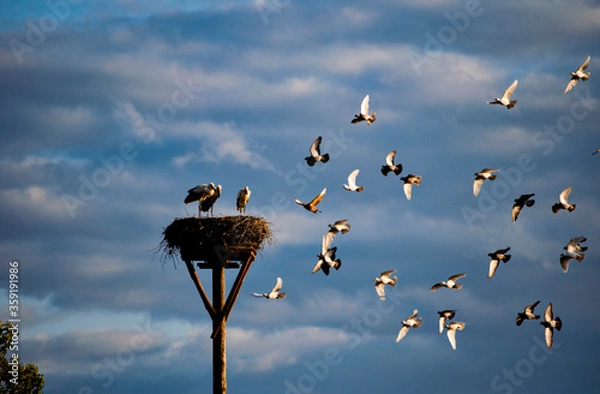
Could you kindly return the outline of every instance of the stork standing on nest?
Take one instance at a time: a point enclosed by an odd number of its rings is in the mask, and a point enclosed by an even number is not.
[[[198,209],[198,217],[202,217],[202,212],[206,212],[210,210],[210,215],[214,216],[213,206],[216,201],[221,195],[222,188],[221,184],[216,186],[211,182],[210,184],[206,184],[198,185],[193,188],[188,190],[188,194],[184,200],[184,203],[187,204],[197,201],[199,202]]]
[[[246,186],[238,192],[236,200],[236,207],[239,212],[239,214],[246,213],[246,206],[250,197],[251,193],[251,191],[248,186]]]

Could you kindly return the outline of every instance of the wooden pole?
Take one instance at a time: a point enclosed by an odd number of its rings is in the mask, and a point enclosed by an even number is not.
[[[215,316],[213,319],[213,332],[217,333],[213,339],[213,394],[226,394],[227,390],[226,369],[226,319],[223,318],[225,298],[225,268],[223,262],[216,257],[213,262],[212,274],[213,288],[213,295],[212,299]]]
[[[191,278],[195,285],[204,305],[210,316],[213,321],[216,317],[216,313],[207,296],[191,261],[187,260],[186,259],[185,263]]]

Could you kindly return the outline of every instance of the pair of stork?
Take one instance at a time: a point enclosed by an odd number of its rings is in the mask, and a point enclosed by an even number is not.
[[[212,183],[198,185],[193,188],[188,190],[188,194],[184,200],[184,203],[187,204],[198,201],[198,217],[202,217],[202,212],[206,212],[210,211],[210,215],[214,217],[214,204],[221,195],[222,189],[222,185],[216,185]],[[240,215],[246,212],[246,206],[249,200],[251,192],[247,185],[238,192],[236,200],[236,207]]]

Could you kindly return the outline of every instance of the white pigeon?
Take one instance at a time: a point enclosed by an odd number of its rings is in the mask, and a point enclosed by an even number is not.
[[[236,207],[239,212],[239,214],[246,213],[246,206],[249,200],[251,193],[251,191],[247,185],[243,189],[239,190],[239,191],[236,198]]]
[[[362,186],[357,186],[356,181],[357,176],[360,172],[359,169],[355,169],[348,177],[348,184],[343,184],[344,189],[350,191],[362,192],[365,188]]]
[[[450,324],[446,326],[447,332],[447,336],[453,350],[456,350],[456,339],[455,337],[457,329],[461,331],[465,328],[466,324],[467,323],[461,322],[450,322]]]
[[[396,150],[391,150],[393,151],[389,152],[385,159],[386,164],[381,167],[381,173],[385,176],[387,176],[389,172],[394,172],[395,175],[399,175],[402,171],[403,167],[400,163],[396,165],[394,162],[396,154]]]
[[[512,255],[506,254],[510,249],[508,246],[507,248],[496,251],[487,255],[491,258],[489,265],[489,270],[487,278],[490,278],[494,275],[498,267],[500,261],[505,263],[509,261]]]
[[[589,55],[584,62],[575,72],[570,72],[571,79],[565,89],[564,94],[570,91],[577,83],[580,79],[583,81],[587,80],[590,76],[590,72],[586,73],[584,72],[587,68],[589,64],[591,58]]]
[[[572,191],[572,187],[569,187],[561,192],[559,196],[559,202],[552,205],[552,213],[557,214],[561,209],[565,209],[569,211],[567,212],[571,212],[576,208],[576,204],[571,204],[567,201]]]
[[[439,325],[438,333],[440,334],[442,333],[444,328],[445,328],[445,323],[448,318],[448,320],[454,318],[456,310],[444,310],[442,311],[438,311],[439,317],[438,321]]]
[[[513,83],[508,87],[501,98],[495,98],[495,100],[487,103],[490,104],[498,104],[503,106],[509,109],[513,108],[516,104],[517,102],[516,100],[512,101],[510,99],[519,81],[515,79]]]
[[[385,293],[385,285],[389,285],[393,287],[397,284],[397,276],[390,276],[396,272],[396,270],[389,270],[381,273],[379,277],[374,278],[375,286],[376,291],[382,301],[385,301],[386,298]]]
[[[423,177],[419,175],[409,174],[405,177],[401,177],[400,180],[404,182],[403,186],[403,190],[407,200],[411,200],[412,194],[412,189],[413,185],[417,186],[420,185],[422,178]]]
[[[304,158],[306,159],[308,165],[312,167],[316,162],[320,162],[327,163],[330,157],[328,153],[321,155],[320,150],[320,145],[323,138],[319,135],[311,145],[310,150],[310,156]]]
[[[524,310],[524,312],[519,312],[516,319],[516,325],[519,326],[523,323],[524,320],[536,320],[540,318],[540,316],[534,314],[534,310],[536,306],[540,303],[540,299],[532,304],[528,305]]]
[[[588,249],[587,246],[581,246],[580,243],[588,240],[584,236],[576,237],[571,239],[567,245],[563,249],[567,251],[560,254],[560,263],[564,273],[568,273],[569,263],[571,259],[575,259],[579,262],[583,261],[585,257],[584,252]]]
[[[251,293],[252,296],[259,298],[263,297],[269,299],[281,299],[286,297],[286,293],[284,292],[280,292],[282,288],[282,279],[278,276],[277,281],[275,287],[268,293]]]
[[[466,276],[466,273],[460,273],[462,274],[457,274],[450,277],[449,277],[447,281],[443,281],[435,284],[429,289],[433,292],[434,292],[443,287],[446,287],[450,289],[459,290],[462,288],[462,284],[456,283],[457,281],[458,280]]]
[[[317,271],[322,270],[325,275],[328,276],[331,268],[338,270],[341,265],[341,260],[336,258],[337,247],[330,248],[334,235],[329,232],[322,237],[322,242],[321,253],[317,255],[318,260],[313,269],[312,274],[316,273]]]
[[[562,327],[562,322],[559,317],[553,318],[552,303],[549,304],[544,315],[544,321],[539,323],[544,326],[545,330],[545,336],[547,347],[551,349],[553,342],[553,329],[556,328],[559,332]]]
[[[477,197],[483,184],[484,180],[488,179],[492,181],[496,179],[497,175],[493,174],[493,172],[498,172],[500,171],[497,169],[485,168],[479,172],[474,174],[475,178],[474,177],[473,192],[475,197]]]
[[[400,330],[396,339],[396,342],[398,342],[405,337],[408,332],[410,328],[419,328],[422,324],[422,318],[417,318],[419,310],[415,309],[412,315],[402,322],[402,326]]]
[[[354,119],[350,122],[353,124],[359,123],[365,120],[369,126],[376,120],[376,112],[369,114],[369,106],[370,96],[367,94],[362,101],[359,114],[355,114]]]

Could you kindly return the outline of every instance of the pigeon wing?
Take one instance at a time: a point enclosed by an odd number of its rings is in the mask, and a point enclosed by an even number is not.
[[[393,167],[396,165],[394,163],[396,152],[395,150],[392,150],[386,157],[385,161],[388,166]]]
[[[359,169],[355,169],[348,177],[348,185],[351,189],[355,189],[357,187],[356,182],[356,178],[359,172],[360,172]]]
[[[413,187],[412,183],[408,182],[403,183],[403,187],[404,193],[407,199],[407,200],[411,200],[412,194],[412,187]]]
[[[447,328],[447,336],[453,350],[456,350],[456,340],[455,336],[456,332],[456,329],[452,328]]]
[[[398,342],[405,337],[409,330],[409,327],[404,325],[403,325],[398,334],[397,339],[396,337],[396,342]]]
[[[377,293],[382,301],[385,301],[386,297],[385,296],[385,290],[384,288],[385,286],[383,282],[380,282],[375,285],[375,288],[377,292]]]
[[[577,84],[578,80],[577,78],[572,78],[567,85],[564,91],[564,94],[568,93],[569,91],[573,89],[573,87]]]
[[[513,83],[508,87],[504,93],[503,98],[505,98],[508,100],[510,99],[513,93],[517,86],[518,82],[519,81],[515,79]]]
[[[324,188],[320,193],[320,194],[315,197],[310,203],[310,205],[314,207],[320,203],[326,193],[326,188]]]
[[[478,176],[478,177],[475,178],[473,185],[473,192],[475,197],[477,197],[483,184],[484,180],[484,178]]]
[[[570,194],[572,190],[572,187],[569,187],[561,192],[559,196],[559,201],[563,204],[568,204],[568,199]]]
[[[278,277],[276,283],[275,287],[272,289],[272,293],[278,293],[282,288],[282,281],[281,277]]]
[[[322,138],[320,135],[312,144],[310,148],[310,152],[313,157],[319,157],[320,155],[320,146],[322,139]]]
[[[591,58],[589,55],[586,60],[584,62],[578,69],[577,71],[580,72],[582,72],[586,70],[589,64]]]
[[[545,327],[545,335],[546,343],[548,348],[551,348],[553,343],[553,331],[551,327]]]
[[[369,104],[370,98],[368,94],[364,97],[364,98],[361,104],[360,110],[361,114],[369,116]]]
[[[495,273],[499,264],[499,260],[495,258],[493,258],[490,260],[489,269],[488,278],[491,278]]]

